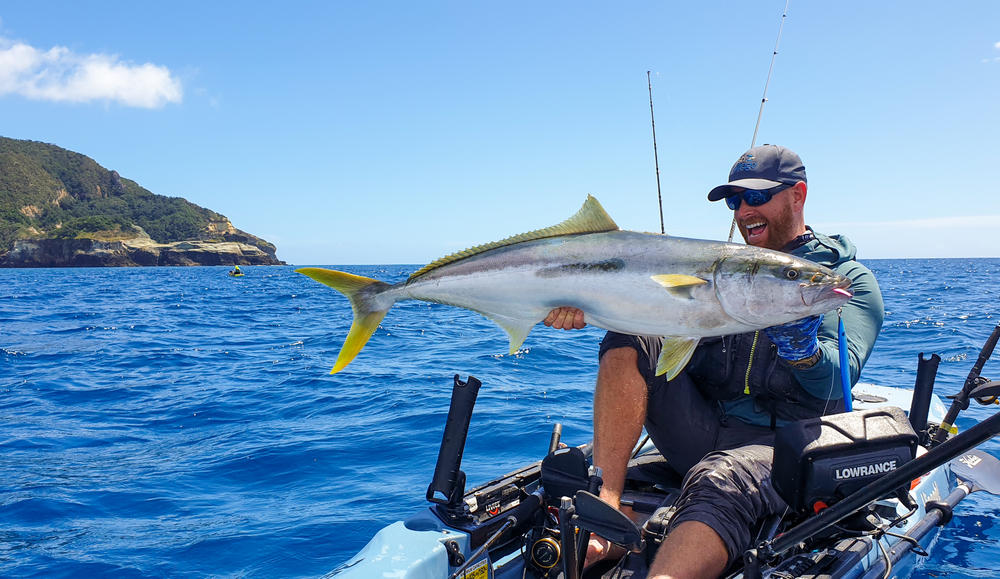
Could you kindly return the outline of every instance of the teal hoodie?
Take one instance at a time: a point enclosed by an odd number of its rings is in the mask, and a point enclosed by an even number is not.
[[[851,385],[857,383],[862,368],[870,356],[884,319],[884,306],[880,289],[873,273],[856,260],[856,248],[848,238],[840,235],[829,236],[814,232],[814,239],[790,252],[793,255],[807,259],[828,267],[851,279],[852,298],[840,308],[847,338]],[[803,389],[815,398],[831,400],[843,398],[838,345],[838,311],[832,311],[825,314],[817,335],[822,356],[814,366],[804,369],[790,368]],[[754,408],[753,400],[748,396],[723,403],[727,414],[748,423],[766,426],[770,424],[771,417]]]

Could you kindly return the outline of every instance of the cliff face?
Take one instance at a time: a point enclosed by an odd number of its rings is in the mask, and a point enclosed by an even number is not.
[[[0,267],[95,267],[118,266],[178,266],[201,265],[281,265],[285,262],[255,246],[238,242],[183,241],[165,244],[134,239],[130,240],[104,241],[92,239],[66,239],[16,240],[11,250],[0,259]]]
[[[50,144],[0,137],[0,267],[125,266],[148,265],[279,265],[274,244],[235,228],[225,216],[182,199],[153,194],[136,183],[102,167],[88,157]]]

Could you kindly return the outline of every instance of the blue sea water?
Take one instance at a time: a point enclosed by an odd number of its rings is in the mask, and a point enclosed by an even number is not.
[[[564,440],[574,445],[589,441],[592,388],[601,331],[561,332],[538,326],[518,353],[508,356],[506,336],[492,323],[469,311],[421,302],[404,302],[392,310],[363,352],[343,373],[328,375],[352,317],[348,303],[340,295],[284,267],[247,267],[245,278],[228,278],[224,268],[55,269],[0,270],[0,577],[306,577],[324,574],[357,552],[378,529],[423,507],[446,415],[453,374],[476,375],[483,383],[462,463],[471,485],[543,456],[553,422],[564,423]],[[957,391],[1000,315],[1000,259],[869,260],[882,285],[888,316],[863,381],[912,387],[918,353],[943,356],[936,384],[940,395]],[[994,577],[1000,567],[1000,498],[977,492],[963,503],[914,577]],[[403,280],[413,266],[348,266],[348,271],[389,281]],[[965,428],[1000,408],[973,406],[957,423]],[[983,371],[984,376],[1000,376],[999,352]],[[998,443],[990,440],[984,448],[1000,456]]]

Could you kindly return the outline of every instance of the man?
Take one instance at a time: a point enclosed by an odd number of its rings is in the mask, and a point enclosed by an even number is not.
[[[756,526],[769,515],[784,513],[786,506],[770,483],[774,429],[790,421],[844,411],[837,340],[837,312],[833,312],[756,332],[702,340],[684,371],[671,382],[654,375],[661,339],[608,333],[602,343],[594,406],[594,463],[604,471],[602,498],[619,507],[627,463],[644,425],[655,445],[685,480],[667,536],[651,565],[648,578],[718,577],[751,546]],[[805,225],[803,209],[807,194],[806,170],[797,154],[781,146],[765,145],[748,150],[733,166],[728,183],[710,190],[709,201],[725,199],[747,244],[782,251],[826,265],[852,280],[852,299],[840,308],[847,334],[851,383],[855,383],[880,331],[884,315],[882,297],[873,273],[855,260],[856,249],[846,237],[817,234]],[[583,328],[583,311],[560,307],[549,314],[545,324],[560,329]],[[589,562],[608,556],[609,544],[599,538],[592,541],[588,553]]]

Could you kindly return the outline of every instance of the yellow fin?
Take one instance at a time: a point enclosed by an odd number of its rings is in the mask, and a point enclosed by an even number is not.
[[[508,334],[509,342],[509,354],[514,355],[522,345],[531,330],[537,322],[530,322],[523,320],[510,318],[494,314],[488,314],[480,312],[486,317],[498,325]]]
[[[353,322],[333,368],[330,373],[335,374],[348,365],[361,350],[373,334],[386,314],[387,310],[383,310],[359,316],[355,315]]]
[[[668,288],[687,287],[707,284],[707,281],[699,277],[682,274],[661,274],[651,276],[652,279],[664,287]]]
[[[596,233],[618,230],[618,226],[594,197],[589,195],[579,211],[568,219],[556,225],[509,237],[502,240],[477,246],[446,256],[431,263],[418,270],[409,276],[409,281],[429,271],[474,255],[493,249],[527,241],[573,234]]]
[[[338,271],[319,268],[301,268],[296,271],[343,293],[350,301],[354,315],[353,322],[333,368],[331,374],[336,373],[348,365],[361,350],[373,334],[389,309],[375,309],[371,299],[375,294],[389,288],[389,284],[374,279]]]
[[[664,341],[660,355],[657,362],[656,373],[657,377],[666,373],[668,381],[674,379],[683,369],[690,359],[700,340],[700,337],[667,337]]]
[[[688,299],[692,298],[691,290],[695,287],[706,284],[709,282],[699,277],[683,274],[661,274],[651,276],[652,280],[659,284],[675,297]]]

